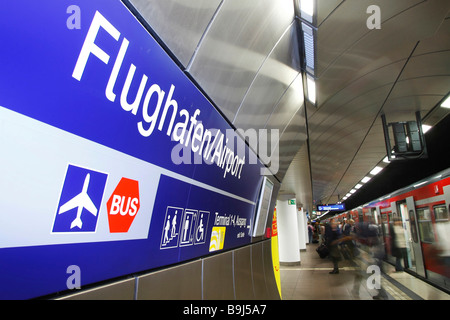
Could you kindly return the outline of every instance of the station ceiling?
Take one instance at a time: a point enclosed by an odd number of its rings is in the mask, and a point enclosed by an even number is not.
[[[149,28],[183,69],[235,128],[278,130],[279,138],[271,150],[272,169],[279,182],[276,186],[279,195],[294,195],[306,210],[311,211],[314,204],[338,202],[378,165],[385,166],[386,152],[381,117],[384,113],[388,122],[415,120],[415,113],[419,112],[424,124],[434,126],[446,116],[450,110],[439,106],[450,92],[450,2],[446,0],[305,0],[127,0],[127,4],[140,18],[142,23]],[[315,104],[309,101],[307,74],[315,83]],[[379,8],[380,28],[373,28],[374,17],[368,8],[374,5]],[[313,4],[312,19],[306,19],[302,12],[308,2]]]
[[[313,203],[336,203],[347,195],[365,177],[374,178],[370,173],[377,165],[383,168],[388,164],[382,161],[387,155],[380,114],[385,114],[387,122],[394,122],[415,120],[415,112],[419,111],[424,124],[434,126],[450,112],[439,105],[450,92],[450,1],[367,1],[353,0],[341,1],[317,0],[317,16],[314,20],[315,63],[313,73],[315,79],[317,103],[313,105],[306,100],[309,134],[310,164],[306,163],[304,153],[298,152],[282,183],[282,191],[300,193],[301,183],[297,174],[302,166],[310,165]],[[373,4],[379,5],[381,21],[380,29],[369,29],[366,22],[372,15],[366,9]]]

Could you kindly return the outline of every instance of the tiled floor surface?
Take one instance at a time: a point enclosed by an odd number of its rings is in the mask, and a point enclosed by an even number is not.
[[[378,290],[370,289],[371,283],[369,278],[369,289],[367,280],[373,273],[367,273],[368,262],[372,261],[369,255],[362,251],[361,258],[354,261],[344,260],[339,261],[340,274],[328,274],[332,269],[332,262],[327,258],[321,259],[315,250],[318,245],[312,244],[307,246],[307,252],[301,251],[301,266],[281,266],[281,287],[283,300],[372,300],[374,296],[378,294]],[[391,265],[383,262],[383,269],[387,276],[381,276],[381,286],[387,292],[385,299],[392,300],[439,299],[450,300],[450,295],[405,272],[396,272]]]

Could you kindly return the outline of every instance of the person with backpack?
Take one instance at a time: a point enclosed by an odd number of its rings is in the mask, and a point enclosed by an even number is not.
[[[345,225],[344,225],[342,233],[345,238],[342,242],[342,246],[341,247],[343,254],[345,258],[351,260],[357,255],[358,255],[357,249],[354,242],[355,234],[356,234],[355,223],[353,219],[348,219],[350,220],[347,220]]]
[[[311,244],[313,239],[314,229],[311,224],[312,223],[308,222],[308,234],[309,244]]]
[[[325,243],[325,228],[324,223],[320,223],[319,228],[319,246]]]

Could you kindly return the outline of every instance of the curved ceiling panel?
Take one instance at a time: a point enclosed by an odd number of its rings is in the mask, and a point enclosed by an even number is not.
[[[208,31],[204,36],[188,70],[205,91],[215,102],[221,110],[230,120],[234,119],[235,115],[256,75],[266,59],[288,27],[294,19],[294,9],[293,2],[289,0],[278,1],[266,0],[257,1],[257,5],[254,1],[227,0],[222,5]]]
[[[366,26],[367,15],[366,10],[374,1],[347,0],[343,2],[335,1],[335,5],[321,6],[327,0],[318,0],[318,10],[325,10],[317,13],[318,27],[315,33],[316,41],[316,80],[317,102],[316,107],[308,106],[308,123],[310,142],[310,154],[314,202],[337,202],[365,176],[376,165],[385,157],[386,152],[380,114],[385,113],[388,121],[402,121],[415,120],[415,111],[421,111],[422,118],[432,110],[436,115],[433,121],[439,121],[444,113],[433,109],[448,93],[450,85],[450,44],[449,21],[445,19],[450,8],[450,3],[444,0],[426,1],[413,1],[405,0],[395,1],[383,0],[376,3],[381,9],[381,29],[369,30]]]
[[[275,149],[274,155],[272,155],[272,159],[276,159],[278,156],[278,171],[274,173],[281,182],[290,164],[300,148],[306,144],[307,137],[305,119],[304,108],[300,108],[294,115],[288,125],[280,135],[279,142]]]
[[[192,0],[188,1],[182,0],[166,0],[162,1],[154,0],[129,0],[133,5],[174,54],[186,68],[204,32],[222,0]]]
[[[304,100],[303,86],[302,75],[298,74],[297,76],[278,103],[266,124],[265,128],[270,130],[275,129],[279,130],[281,136],[285,130],[289,125],[294,116],[299,110],[303,106]],[[303,131],[306,135],[305,121],[304,117],[302,117],[301,124],[303,127]],[[295,119],[292,123],[296,123]]]
[[[396,1],[386,0],[381,0],[376,3],[380,8],[381,14],[381,29],[370,30],[365,26],[369,16],[366,12],[368,7],[374,4],[372,0],[358,1],[344,1],[320,26],[317,38],[317,51],[320,56],[317,62],[317,76],[321,76],[335,61],[340,55],[350,50],[354,50],[357,56],[373,60],[384,57],[384,50],[390,47],[391,43],[401,47],[402,43],[419,40],[431,36],[443,19],[441,8],[434,2],[419,0],[400,0]],[[419,19],[423,20],[426,15],[427,23],[413,23]],[[355,45],[360,48],[353,48]]]
[[[318,1],[317,4],[317,26],[320,26],[338,6],[342,4],[345,0],[330,0],[326,1]]]
[[[246,129],[250,128],[259,129],[264,128],[277,105],[280,99],[300,72],[300,60],[298,48],[298,42],[297,27],[296,23],[292,23],[263,64],[259,70],[234,118],[233,123],[236,127]]]
[[[295,79],[279,101],[277,105],[266,123],[265,128],[270,131],[274,130],[278,130],[279,136],[279,141],[271,157],[273,161],[278,161],[278,171],[274,173],[281,182],[292,160],[300,147],[305,144],[307,138],[305,112],[304,111],[304,100],[302,74],[298,74]]]
[[[280,190],[280,194],[290,194],[294,193],[296,196],[298,206],[304,207],[305,211],[311,212],[313,209],[312,205],[313,201],[309,161],[308,148],[306,144],[303,144],[295,155],[295,156],[285,174]]]

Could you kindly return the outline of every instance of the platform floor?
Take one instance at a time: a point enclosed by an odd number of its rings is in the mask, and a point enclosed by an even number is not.
[[[366,272],[369,265],[374,262],[369,253],[361,250],[360,257],[352,261],[343,259],[339,263],[339,274],[328,274],[332,269],[332,262],[327,258],[321,259],[316,252],[317,244],[309,244],[306,251],[301,251],[301,264],[297,266],[281,266],[280,271],[282,300],[373,300],[373,296],[379,295],[379,290],[370,288],[373,278],[369,280],[369,289],[367,283],[370,275]],[[385,293],[383,300],[450,300],[450,295],[418,278],[406,272],[396,272],[394,267],[388,263],[382,262],[381,286]]]

